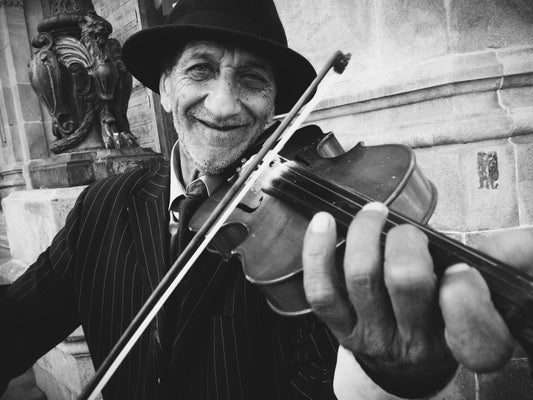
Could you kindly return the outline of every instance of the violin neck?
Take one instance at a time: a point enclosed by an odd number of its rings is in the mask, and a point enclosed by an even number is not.
[[[491,292],[493,303],[507,323],[513,335],[522,346],[532,361],[533,359],[533,277],[526,274],[475,249],[469,247],[411,219],[390,209],[380,242],[385,243],[387,232],[393,227],[402,224],[415,225],[427,235],[429,243],[428,247],[434,261],[435,274],[440,278],[448,266],[459,263],[465,263],[479,271],[484,278]],[[336,184],[300,166],[296,163],[290,162],[278,166],[279,171],[263,188],[264,192],[290,205],[297,211],[310,218],[317,212],[326,211],[336,219],[338,232],[344,239],[352,219],[363,206],[373,200],[364,195]]]

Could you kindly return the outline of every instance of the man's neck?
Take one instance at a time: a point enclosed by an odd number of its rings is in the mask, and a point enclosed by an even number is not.
[[[181,175],[181,180],[185,186],[194,180],[198,178],[200,174],[198,170],[188,156],[188,155],[180,146],[179,150],[180,158],[179,162]]]

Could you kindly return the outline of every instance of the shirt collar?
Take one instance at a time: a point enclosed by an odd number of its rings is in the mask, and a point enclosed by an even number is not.
[[[222,185],[225,180],[223,176],[219,175],[202,175],[192,182],[185,186],[180,177],[181,176],[180,159],[178,141],[176,141],[171,152],[171,164],[170,187],[170,195],[169,210],[172,206],[173,202],[186,194],[188,186],[195,184],[198,181],[202,181],[206,187],[208,196],[210,196]]]

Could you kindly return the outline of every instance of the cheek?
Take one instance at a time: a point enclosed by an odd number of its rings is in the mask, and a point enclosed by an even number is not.
[[[257,120],[261,123],[265,123],[271,120],[274,116],[275,100],[274,102],[275,96],[273,91],[262,91],[246,98],[246,102],[249,108],[253,113]]]
[[[176,76],[172,81],[171,85],[173,108],[182,112],[192,105],[200,101],[202,98],[206,89],[205,87],[184,77]]]

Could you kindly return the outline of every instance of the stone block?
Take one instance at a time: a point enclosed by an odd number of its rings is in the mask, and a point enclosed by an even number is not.
[[[18,101],[21,106],[21,115],[22,119],[26,122],[30,122],[41,121],[42,117],[41,110],[38,98],[35,92],[29,83],[20,83],[17,85],[18,93]]]
[[[438,194],[438,202],[434,213],[430,221],[430,226],[435,229],[442,231],[462,231],[464,227],[461,222],[464,210],[465,196],[462,183],[463,178],[461,169],[456,167],[460,164],[460,158],[456,148],[458,146],[439,146],[437,147],[416,149],[417,162],[426,177],[436,186]]]
[[[505,110],[494,109],[484,112],[452,116],[449,120],[444,120],[441,129],[444,133],[443,137],[436,136],[434,142],[428,145],[452,143],[468,143],[495,140],[505,140],[513,134],[513,120]]]
[[[16,190],[25,189],[25,183],[22,170],[23,166],[21,163],[8,162],[7,160],[2,160],[2,162],[0,165],[0,198],[6,197],[11,191]]]
[[[12,61],[13,75],[18,83],[24,83],[29,84],[28,64],[31,58],[31,52],[29,44],[29,40],[25,31],[24,30],[25,35],[20,39],[24,40],[20,43],[12,42],[11,41],[10,46],[12,57]]]
[[[378,69],[383,69],[383,64],[380,58],[378,34],[378,22],[376,18],[376,13],[378,6],[377,2],[369,0],[363,0],[355,2],[340,2],[334,1],[331,5],[335,10],[336,26],[342,26],[342,29],[336,30],[335,42],[340,50],[351,53],[353,55],[348,66],[342,76],[347,79],[360,77],[363,74],[375,74],[376,70],[372,66],[378,67]]]
[[[487,239],[496,236],[509,229],[494,229],[494,230],[477,231],[473,232],[469,232],[465,234],[465,244],[471,247],[478,249],[483,250],[483,246]],[[509,228],[514,229],[516,228]]]
[[[60,154],[49,158],[32,160],[27,163],[27,169],[32,188],[47,188],[77,186],[90,184],[97,180],[135,169],[145,167],[162,161],[162,156],[146,148],[136,147],[135,148],[113,149],[109,150],[101,149],[94,151],[86,151]]]
[[[450,100],[452,104],[454,114],[460,117],[481,114],[489,114],[494,115],[498,113],[504,114],[502,107],[499,101],[498,92],[495,90],[488,90],[484,91],[476,91],[468,93],[455,94]],[[443,114],[447,111],[443,110]]]
[[[24,11],[29,41],[28,43],[31,43],[31,40],[38,34],[37,28],[38,24],[42,21],[43,17],[43,6],[37,2],[24,2]]]
[[[471,52],[463,54],[457,54],[452,57],[452,75],[451,80],[457,82],[494,77],[500,77],[503,72],[503,67],[498,59],[495,51],[482,51],[478,52]]]
[[[43,123],[37,120],[32,122],[21,123],[21,128],[25,135],[25,141],[28,147],[29,158],[31,159],[48,158],[48,149],[46,143],[44,128]]]
[[[10,81],[7,66],[7,58],[6,53],[7,49],[3,46],[2,47],[0,43],[0,83],[3,87],[8,85]],[[0,27],[2,26],[1,19],[0,21]],[[2,33],[0,33],[0,38],[2,37]]]
[[[22,148],[23,144],[21,140],[19,126],[17,125],[10,125],[8,135],[10,139],[8,142],[8,148],[10,148],[14,157],[14,162],[20,162],[24,161],[25,157],[25,148]]]
[[[498,91],[498,96],[500,103],[503,108],[511,110],[516,109],[533,106],[533,80],[532,84],[527,86],[514,86],[505,88]]]
[[[355,2],[343,2],[328,0],[305,0],[289,1],[275,0],[280,18],[284,24],[290,46],[308,57],[315,68],[320,69],[333,52],[338,49],[347,52],[351,52],[354,56],[345,73],[350,76],[356,76],[374,71],[381,68],[377,46],[376,15],[375,2],[370,0],[363,0]],[[331,53],[323,49],[332,49]]]
[[[451,51],[463,52],[491,48],[497,48],[510,47],[518,45],[528,45],[533,37],[532,15],[530,3],[525,1],[513,2],[506,0],[462,0],[450,2],[448,14],[451,40],[450,45]]]
[[[13,94],[11,87],[3,86],[2,89],[2,98],[4,102],[7,120],[4,122],[10,125],[15,125],[18,121],[17,116],[15,110]]]
[[[153,115],[153,111],[148,92],[137,92],[131,95],[127,115],[129,123],[132,128],[140,124],[144,123]]]
[[[139,143],[139,146],[143,148],[149,148],[157,151],[159,147],[154,139],[153,135],[155,131],[155,126],[151,120],[148,120],[136,126],[132,126],[132,131],[136,137]]]
[[[385,69],[390,69],[446,54],[447,50],[446,16],[442,0],[416,0],[407,2],[399,2],[379,1],[378,38],[380,45],[380,56]]]
[[[417,157],[426,175],[436,186],[439,193],[439,198],[436,210],[431,221],[432,225],[438,230],[453,231],[472,231],[509,227],[518,225],[518,210],[516,194],[515,160],[512,145],[504,141],[496,142],[483,142],[460,145],[441,146],[417,150]],[[497,157],[497,167],[492,160],[492,172],[488,171],[489,161],[483,159],[484,155],[489,155]]]
[[[0,8],[0,49],[2,49],[7,46],[8,42],[8,31],[7,27],[5,11],[5,7],[1,7],[3,8]]]
[[[52,374],[59,385],[65,387],[69,392],[80,393],[80,382],[78,373],[72,373],[77,370],[76,359],[69,354],[62,351],[58,348],[55,348],[50,351],[47,354],[37,361],[37,365],[41,370],[48,371]],[[39,386],[41,387],[42,379],[38,379]]]
[[[157,131],[154,120],[155,112],[150,93],[146,90],[135,90],[130,99],[127,116],[130,124],[130,128],[132,132],[136,137],[141,147],[151,148],[157,151],[156,139],[154,140],[157,135],[154,133]]]
[[[113,25],[114,29],[112,37],[116,38],[122,45],[126,39],[134,33],[142,28],[138,19],[139,12],[135,1],[122,1],[120,2],[103,2],[100,15],[109,21]]]
[[[52,239],[63,225],[67,215],[83,187],[75,187],[71,188],[21,191],[13,192],[6,198],[2,200],[2,207],[5,213],[8,236],[12,257],[25,263],[30,264],[34,262],[38,255],[48,247]]]
[[[34,366],[34,371],[36,378],[36,383],[38,387],[45,395],[47,399],[62,400],[76,400],[76,395],[70,391],[66,387],[58,385],[55,381],[55,378],[50,372],[42,370],[39,366]]]
[[[496,49],[496,53],[499,60],[503,67],[504,75],[507,76],[518,75],[528,71],[533,71],[533,48],[528,45],[524,46]]]
[[[512,119],[513,125],[512,136],[523,135],[529,135],[533,134],[533,106],[527,106],[518,108],[510,109],[508,113],[510,118]]]
[[[11,259],[5,262],[0,263],[0,285],[6,284],[10,284],[26,271],[28,264],[24,263],[20,261]]]
[[[12,153],[6,143],[6,147],[0,148],[0,165],[2,165],[2,168],[0,168],[0,182],[1,182],[1,175],[4,170],[6,169],[3,167],[14,162],[14,158]],[[7,127],[7,131],[9,131],[9,127]],[[0,129],[4,128],[3,125]],[[1,183],[0,183],[0,187],[1,187]]]
[[[521,400],[533,398],[533,383],[531,379],[531,375],[527,359],[516,359],[511,361],[501,370],[494,373],[482,374],[478,374],[477,378],[479,383],[479,399],[484,400]]]
[[[520,225],[529,225],[533,224],[533,165],[531,161],[533,158],[533,134],[510,138],[511,143],[515,144],[517,176],[517,196],[520,220]]]
[[[25,19],[24,10],[22,6],[9,6],[5,8],[5,14],[7,31],[9,34],[9,44],[27,44],[28,42],[27,38],[26,23]]]

